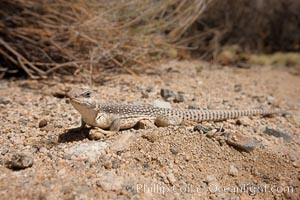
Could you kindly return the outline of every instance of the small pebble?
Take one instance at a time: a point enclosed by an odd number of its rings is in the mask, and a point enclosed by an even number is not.
[[[184,102],[185,98],[184,100],[184,97],[182,93],[178,93],[175,98],[174,101],[175,102],[177,103]]]
[[[284,140],[288,142],[292,140],[292,139],[293,138],[288,135],[280,131],[273,129],[269,129],[271,128],[266,127],[264,131],[262,132],[267,134],[270,135],[271,135],[278,138],[280,137],[284,139]]]
[[[105,175],[101,177],[101,180],[96,181],[96,185],[99,187],[100,187],[105,191],[120,191],[122,189],[124,182],[124,178],[120,176],[118,176],[111,174],[113,175]]]
[[[193,130],[194,131],[198,131],[203,133],[207,133],[211,130],[210,129],[200,124],[199,124],[195,126]]]
[[[242,85],[240,84],[235,84],[234,87],[234,91],[237,92],[241,92],[242,90]]]
[[[210,138],[214,137],[216,134],[217,130],[215,129],[208,131],[206,134],[207,137]]]
[[[233,146],[235,148],[249,153],[250,152],[251,152],[258,146],[259,142],[259,141],[254,138],[245,136],[240,134],[235,134],[233,135],[229,135],[229,138],[227,138],[226,143],[229,145]]]
[[[169,101],[174,101],[176,99],[176,95],[175,92],[171,91],[173,90],[165,89],[161,89],[160,93],[164,100]]]
[[[250,118],[246,116],[241,116],[243,117],[239,117],[236,121],[236,124],[239,125],[249,126],[251,123],[251,122]]]
[[[229,171],[228,174],[232,176],[238,176],[238,170],[234,165],[230,165],[229,167]]]
[[[157,134],[153,133],[148,133],[143,135],[142,136],[142,137],[150,142],[152,142],[152,143],[158,140],[158,138],[159,138]]]
[[[188,105],[188,109],[199,109],[201,108],[195,105]]]
[[[9,99],[9,98],[2,96],[0,96],[0,106],[1,104],[6,105],[8,104],[12,101],[10,100]]]
[[[33,164],[33,158],[30,156],[23,153],[17,153],[13,155],[11,159],[6,162],[6,166],[11,169],[15,170],[19,170],[31,167]]]
[[[152,104],[153,107],[161,108],[165,108],[172,109],[172,107],[170,103],[165,101],[159,100],[154,100]]]
[[[47,126],[48,123],[46,119],[42,119],[39,123],[38,126],[39,128],[43,128],[43,127]]]
[[[175,185],[174,184],[176,181],[176,179],[173,173],[169,173],[167,176],[168,179],[171,185]]]
[[[147,91],[146,90],[142,90],[141,92],[142,98],[149,98],[149,95]]]
[[[44,147],[41,147],[39,150],[39,152],[43,153],[47,153],[48,151],[48,149]]]
[[[300,160],[297,160],[293,162],[292,165],[297,168],[300,168]]]
[[[274,97],[269,95],[270,96],[266,96],[268,97],[266,98],[268,102],[268,104],[272,105],[274,103],[275,99]]]
[[[170,151],[171,151],[173,155],[179,154],[178,153],[178,148],[176,147],[171,147]]]
[[[146,161],[143,165],[144,168],[149,168],[149,163],[147,162]]]
[[[217,180],[215,176],[213,175],[207,175],[205,181],[205,182],[210,183],[218,181]]]
[[[132,141],[131,138],[133,137],[133,133],[131,132],[125,132],[112,143],[111,142],[110,149],[113,152],[120,152],[126,150],[128,148]]]
[[[4,155],[9,152],[8,148],[4,148],[6,147],[2,148],[1,153],[1,155]]]
[[[79,143],[72,146],[65,150],[65,155],[63,156],[67,159],[76,160],[80,160],[87,161],[90,163],[94,163],[97,161],[104,151],[104,150],[108,145],[108,144],[104,142],[92,141],[94,142],[83,143]]]
[[[120,160],[118,159],[114,159],[112,162],[112,166],[111,167],[112,169],[116,169],[120,167]]]

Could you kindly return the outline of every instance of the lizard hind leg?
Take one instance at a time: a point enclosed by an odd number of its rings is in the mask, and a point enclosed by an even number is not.
[[[118,132],[120,129],[121,123],[121,121],[120,117],[118,117],[114,119],[111,124],[109,130],[111,131]]]
[[[176,126],[181,124],[183,120],[180,118],[176,116],[169,116],[162,115],[158,116],[155,120],[155,125],[159,127]]]

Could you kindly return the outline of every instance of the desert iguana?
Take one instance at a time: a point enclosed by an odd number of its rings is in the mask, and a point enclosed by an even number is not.
[[[153,120],[157,126],[163,127],[173,125],[179,125],[184,121],[192,121],[196,122],[209,121],[218,121],[236,118],[243,116],[260,115],[269,115],[279,112],[272,110],[263,110],[259,109],[243,110],[214,110],[178,109],[159,108],[150,106],[142,105],[117,104],[111,103],[103,103],[98,99],[94,93],[88,90],[73,89],[67,93],[67,98],[68,96],[73,107],[81,114],[81,122],[82,120],[81,128],[85,126],[86,124],[94,127],[98,127],[102,136],[95,135],[91,138],[97,139],[103,137],[103,135],[111,135],[122,129],[126,129],[134,127],[140,120]]]

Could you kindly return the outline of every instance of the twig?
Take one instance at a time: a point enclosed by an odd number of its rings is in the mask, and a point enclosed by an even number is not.
[[[28,61],[21,55],[16,51],[7,43],[0,38],[0,44],[1,44],[12,53],[16,56],[18,61],[20,65],[16,65],[18,66],[22,66],[21,67],[30,77],[34,79],[37,78],[37,77],[33,75],[29,69],[23,64],[22,60],[23,60],[29,65],[30,65],[31,68],[32,66],[34,70],[35,67],[34,66],[30,64],[30,62]],[[39,70],[37,71],[41,71],[39,72],[44,73],[43,71]]]

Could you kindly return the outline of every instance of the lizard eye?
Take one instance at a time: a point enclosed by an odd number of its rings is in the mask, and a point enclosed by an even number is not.
[[[90,98],[91,96],[91,92],[89,91],[87,91],[83,93],[82,96],[86,98]]]

